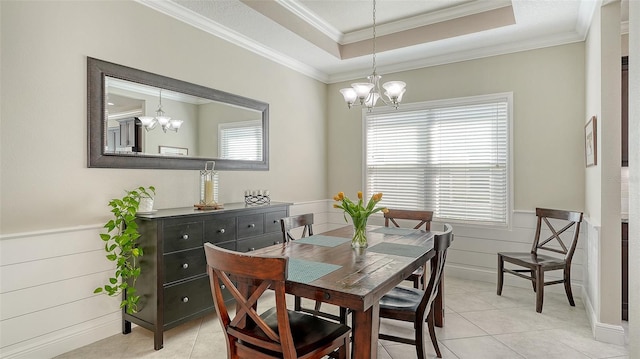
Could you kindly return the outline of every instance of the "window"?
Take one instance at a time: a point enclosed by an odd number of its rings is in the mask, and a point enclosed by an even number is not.
[[[432,210],[437,219],[483,224],[508,225],[509,193],[509,125],[511,114],[512,95],[509,93],[424,103],[404,107],[394,111],[376,111],[364,114],[365,128],[365,186],[367,194],[384,192],[383,205],[392,208]]]
[[[223,123],[219,125],[218,131],[219,135],[219,150],[220,158],[224,159],[247,160],[262,160],[262,126],[261,121],[245,121],[239,122]]]

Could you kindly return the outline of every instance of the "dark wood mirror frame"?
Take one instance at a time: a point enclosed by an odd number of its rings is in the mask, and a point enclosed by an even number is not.
[[[215,161],[215,170],[269,170],[269,104],[255,100],[217,90],[171,78],[124,66],[92,58],[87,56],[88,110],[88,167],[107,168],[181,169],[190,170],[203,170],[207,161]],[[215,101],[262,112],[262,151],[263,157],[261,161],[232,160],[215,158],[152,156],[141,154],[104,154],[105,142],[105,76],[121,79],[208,99]]]

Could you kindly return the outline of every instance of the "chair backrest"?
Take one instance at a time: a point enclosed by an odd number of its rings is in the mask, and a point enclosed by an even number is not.
[[[300,238],[313,235],[313,213],[299,215],[282,218],[280,220],[282,233],[284,242],[288,242],[297,239],[291,234],[291,230],[298,228],[303,227],[302,234]]]
[[[287,275],[288,257],[272,257],[256,256],[227,250],[213,245],[207,242],[204,245],[211,288],[215,306],[224,332],[230,357],[237,352],[238,340],[259,347],[275,352],[281,352],[285,358],[296,358],[296,353],[291,332],[285,298],[285,282]],[[278,332],[271,329],[258,313],[256,308],[257,301],[264,292],[270,288],[275,291],[275,297],[278,322]],[[234,319],[231,319],[221,289],[223,284],[232,295],[236,302]]]
[[[417,311],[418,318],[422,318],[421,321],[424,322],[425,315],[428,314],[430,308],[433,302],[436,297],[443,273],[446,259],[447,251],[454,239],[451,225],[445,223],[444,228],[444,232],[434,234],[434,245],[435,255],[430,261],[434,261],[431,267],[432,268],[430,278],[426,289]]]
[[[433,217],[433,211],[406,210],[396,209],[388,209],[388,212],[384,213],[385,223],[385,227],[389,227],[390,221],[396,227],[401,227],[396,221],[396,219],[413,220],[420,221],[413,229],[420,229],[423,224],[426,231],[430,231],[431,222]]]
[[[583,217],[583,213],[579,212],[553,209],[536,208],[537,224],[535,236],[531,251],[532,254],[537,254],[537,250],[545,250],[558,253],[563,254],[566,262],[570,263],[575,251],[578,239],[581,222]],[[541,240],[542,225],[543,221],[546,225],[545,229],[550,230],[551,234],[548,238]],[[562,234],[571,228],[573,226],[573,232],[571,237],[565,236],[563,242]],[[550,219],[558,220],[555,225],[558,227],[564,225],[561,229],[557,230],[549,220]],[[554,243],[560,247],[553,247]]]

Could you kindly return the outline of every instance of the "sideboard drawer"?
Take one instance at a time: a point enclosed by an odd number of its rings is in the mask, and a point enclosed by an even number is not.
[[[234,216],[229,218],[218,218],[211,220],[205,222],[205,237],[204,242],[209,242],[215,244],[215,243],[231,241],[235,240],[236,236],[236,219]]]
[[[255,236],[260,235],[264,232],[264,216],[261,212],[260,214],[246,215],[237,217],[238,223],[238,238],[246,238]]]
[[[256,238],[247,239],[243,240],[239,240],[237,243],[237,252],[249,252],[256,249],[265,247],[273,245],[281,242],[282,238],[278,235],[272,235],[268,236],[267,235]]]
[[[182,283],[165,287],[164,296],[164,309],[165,307],[164,319],[165,325],[170,326],[172,322],[183,318],[213,306],[213,303],[208,276],[204,276],[199,278]]]
[[[192,250],[176,252],[164,256],[164,275],[165,273],[164,283],[168,283],[206,273],[206,260],[203,248],[198,248]]]
[[[265,233],[277,232],[281,232],[280,219],[286,217],[286,211],[275,211],[273,212],[269,212],[265,213]]]
[[[236,241],[231,241],[229,242],[215,243],[216,246],[226,249],[235,251],[237,250]]]
[[[167,225],[164,229],[164,252],[170,252],[187,249],[200,247],[203,243],[203,226],[202,222],[190,222],[184,223],[173,225]]]

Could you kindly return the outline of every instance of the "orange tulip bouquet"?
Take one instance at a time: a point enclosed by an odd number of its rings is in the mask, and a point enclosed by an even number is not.
[[[348,214],[351,217],[354,228],[354,235],[352,241],[352,248],[367,248],[366,227],[368,218],[372,214],[381,211],[385,214],[388,210],[384,207],[376,207],[376,205],[381,199],[383,194],[379,193],[373,194],[365,206],[363,199],[363,194],[360,190],[357,195],[358,199],[357,204],[344,195],[344,192],[339,192],[333,199],[337,202],[341,202],[338,204],[334,204],[333,207],[343,209],[345,221],[348,222],[346,215]]]

